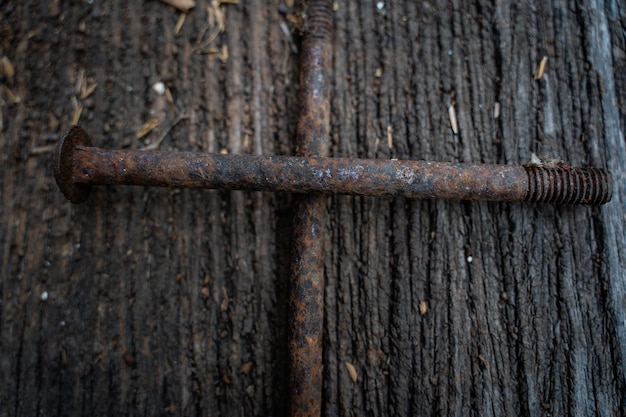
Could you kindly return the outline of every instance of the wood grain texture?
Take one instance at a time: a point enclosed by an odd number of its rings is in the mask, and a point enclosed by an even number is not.
[[[386,1],[380,10],[374,0],[339,2],[335,15],[331,140],[331,156],[524,164],[532,152],[559,157],[572,165],[608,168],[614,177],[613,202],[599,208],[476,202],[395,200],[342,196],[329,198],[325,270],[324,415],[626,415],[626,218],[626,145],[624,141],[626,74],[625,7],[619,1],[441,2]],[[98,187],[83,206],[66,203],[52,179],[52,153],[32,151],[54,143],[73,119],[72,96],[84,107],[80,121],[97,146],[137,149],[158,138],[182,115],[161,144],[160,149],[259,154],[294,154],[297,116],[298,60],[281,29],[280,2],[245,1],[221,6],[225,29],[210,46],[217,51],[201,55],[193,48],[213,30],[208,0],[198,0],[178,35],[173,31],[180,14],[161,2],[4,2],[0,7],[0,53],[12,62],[16,75],[0,74],[0,311],[0,416],[61,415],[287,415],[287,297],[293,196],[283,194]],[[136,139],[135,133],[153,116],[161,123],[146,139]],[[97,88],[82,100],[77,86],[81,72]],[[158,80],[170,88],[173,104],[150,88]],[[534,70],[545,55],[548,59],[544,77],[534,81]],[[448,107],[456,109],[458,135],[451,130]]]

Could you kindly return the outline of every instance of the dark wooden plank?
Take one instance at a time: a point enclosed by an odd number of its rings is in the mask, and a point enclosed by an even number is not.
[[[331,155],[338,156],[524,164],[532,152],[560,157],[573,165],[606,167],[614,174],[614,201],[600,208],[470,202],[393,200],[338,196],[329,198],[325,304],[324,405],[325,415],[626,415],[626,320],[625,141],[626,47],[624,5],[617,1],[549,2],[399,2],[353,1],[336,3]],[[0,416],[48,414],[286,415],[286,313],[292,196],[280,194],[101,187],[80,207],[64,202],[51,176],[51,153],[40,147],[53,144],[71,120],[79,73],[98,84],[92,95],[77,101],[84,106],[80,122],[99,146],[137,148],[147,144],[134,136],[144,122],[155,116],[161,125],[146,138],[153,142],[183,114],[161,145],[162,149],[261,154],[293,154],[299,64],[278,24],[286,21],[275,2],[252,1],[220,6],[225,15],[224,31],[212,44],[217,53],[197,54],[194,48],[209,20],[209,0],[198,1],[177,36],[173,31],[179,14],[160,2],[4,2],[0,8],[0,49],[16,68],[13,78],[0,74],[0,201]],[[150,88],[162,80],[172,93],[173,105]],[[532,79],[541,57],[549,56],[542,79]],[[458,135],[451,131],[448,109],[453,104],[458,121]],[[345,364],[353,365],[358,377],[354,383]],[[21,98],[15,103],[6,88]]]

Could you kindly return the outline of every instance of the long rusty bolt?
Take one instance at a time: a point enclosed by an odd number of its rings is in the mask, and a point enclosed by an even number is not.
[[[55,157],[54,172],[57,183],[68,200],[78,204],[86,199],[93,185],[135,185],[186,188],[232,190],[275,191],[298,193],[344,194],[378,196],[402,196],[410,198],[540,202],[558,204],[582,204],[597,205],[609,202],[613,193],[611,175],[605,170],[594,168],[552,168],[506,165],[432,162],[428,161],[274,156],[230,155],[200,153],[122,150],[110,150],[92,147],[86,131],[74,125],[58,143]]]

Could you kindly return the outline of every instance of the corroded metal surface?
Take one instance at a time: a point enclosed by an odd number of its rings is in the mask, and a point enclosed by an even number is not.
[[[612,176],[606,171],[593,168],[565,168],[531,167],[525,166],[528,177],[528,186],[525,201],[530,202],[540,202],[556,204],[578,204],[599,205],[610,201],[612,197]]]
[[[74,126],[60,144],[55,160],[55,175],[60,188],[70,201],[79,202],[86,198],[91,185],[112,184],[231,190],[273,191],[299,193],[344,194],[379,196],[403,196],[408,198],[543,202],[559,204],[603,204],[611,199],[612,182],[610,174],[604,170],[592,168],[553,168],[500,165],[433,162],[428,161],[272,156],[230,155],[177,152],[110,150],[90,147],[86,133]]]
[[[324,225],[325,197],[320,195],[306,195],[297,199],[294,226],[290,288],[289,347],[290,391],[290,416],[320,416],[322,405],[322,369],[324,282]],[[300,79],[299,116],[297,130],[297,154],[305,156],[326,156],[328,151],[328,139],[330,127],[330,71],[332,67],[332,0],[313,0],[305,3],[305,27],[300,64]]]
[[[75,154],[78,147],[87,147],[91,146],[91,142],[86,132],[77,126],[73,126],[66,132],[57,145],[54,161],[54,174],[57,184],[67,199],[74,203],[79,203],[85,200],[89,196],[91,189],[90,185],[78,181],[73,168],[81,165],[81,161],[76,161]]]

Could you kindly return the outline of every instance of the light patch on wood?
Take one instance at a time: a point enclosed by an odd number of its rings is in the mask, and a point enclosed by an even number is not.
[[[500,112],[501,106],[499,102],[495,102],[494,106],[493,117],[494,119],[498,119],[500,116]]]
[[[548,56],[543,56],[543,57],[540,62],[535,73],[534,79],[537,80],[541,79],[544,75],[548,59]]]
[[[393,126],[389,125],[387,127],[387,142],[389,149],[392,149],[393,147],[393,132],[392,127]]]
[[[344,362],[344,364],[348,372],[351,379],[354,383],[356,383],[358,378],[357,372],[355,368],[352,364],[348,362]]]

